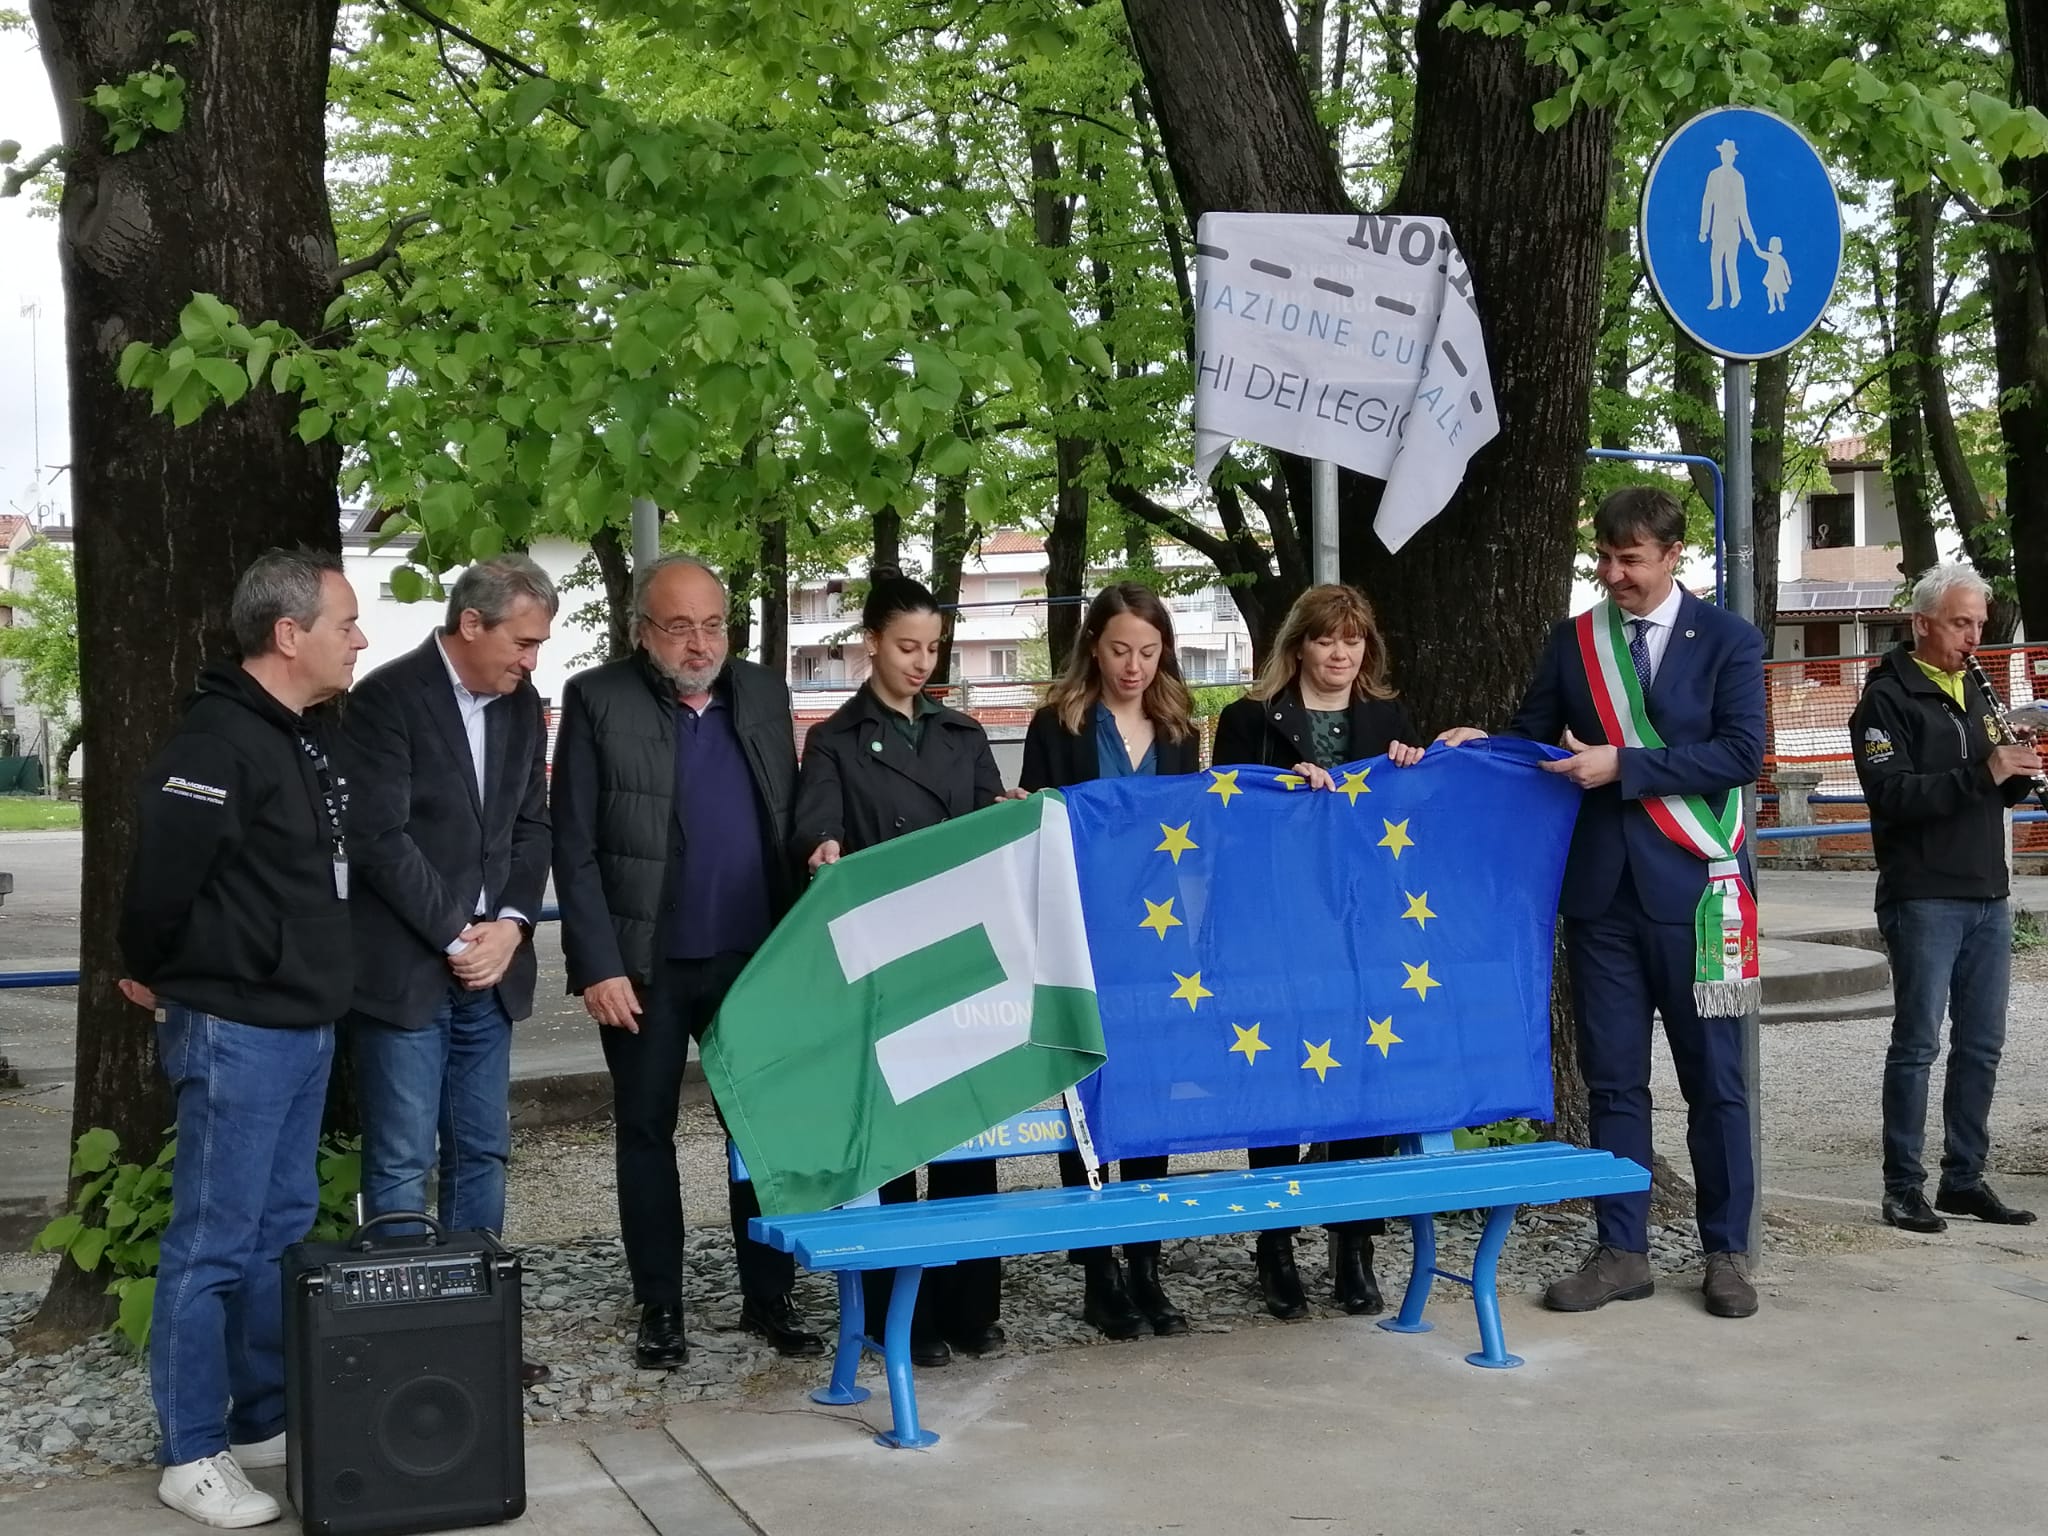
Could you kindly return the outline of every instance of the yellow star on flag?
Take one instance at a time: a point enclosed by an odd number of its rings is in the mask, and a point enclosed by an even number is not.
[[[1383,1059],[1388,1055],[1391,1045],[1404,1042],[1392,1032],[1391,1017],[1387,1018],[1377,1020],[1369,1019],[1370,1034],[1366,1044],[1370,1047],[1377,1047],[1381,1050]]]
[[[1239,1204],[1232,1203],[1228,1206],[1228,1210],[1232,1213],[1244,1213],[1245,1207]]]
[[[1198,1206],[1198,1199],[1190,1197],[1183,1200],[1183,1205],[1191,1207]]]
[[[1397,823],[1383,819],[1385,834],[1378,846],[1389,848],[1397,861],[1403,849],[1414,846],[1413,841],[1409,836],[1407,830],[1409,823],[1407,818]]]
[[[1282,1202],[1272,1200],[1268,1200],[1265,1206],[1269,1209],[1283,1209]]]
[[[1248,1028],[1230,1025],[1238,1037],[1229,1049],[1230,1053],[1243,1053],[1248,1065],[1255,1064],[1257,1053],[1272,1048],[1260,1038],[1261,1023],[1256,1023]]]
[[[1212,784],[1207,788],[1207,793],[1218,795],[1227,808],[1232,796],[1245,793],[1237,784],[1238,770],[1219,770],[1211,769]]]
[[[1182,921],[1172,913],[1174,898],[1170,897],[1165,901],[1156,903],[1147,898],[1142,898],[1148,910],[1148,915],[1138,926],[1154,930],[1162,941],[1166,938],[1166,929],[1175,926],[1182,926]]]
[[[1303,776],[1289,772],[1283,772],[1275,776],[1274,782],[1283,786],[1291,792],[1304,786],[1307,781]]]
[[[1342,1065],[1331,1056],[1330,1049],[1334,1037],[1320,1044],[1307,1044],[1308,1058],[1302,1065],[1302,1070],[1315,1070],[1320,1083],[1326,1081],[1328,1071]],[[1291,1188],[1289,1193],[1296,1192]]]
[[[1199,999],[1212,997],[1213,993],[1201,985],[1201,972],[1197,971],[1190,976],[1184,976],[1179,973],[1172,973],[1179,985],[1171,995],[1171,1000],[1183,1000],[1187,1002],[1192,1013],[1197,1008]]]
[[[1427,905],[1427,892],[1420,895],[1403,891],[1409,905],[1402,915],[1402,920],[1411,919],[1418,921],[1418,927],[1426,929],[1426,921],[1437,916]]]
[[[1176,866],[1182,853],[1198,849],[1198,845],[1192,841],[1188,834],[1191,822],[1175,827],[1160,823],[1163,839],[1154,851],[1169,852]]]
[[[1412,965],[1402,962],[1408,974],[1407,980],[1403,982],[1403,990],[1414,990],[1420,998],[1426,1001],[1430,988],[1439,987],[1443,984],[1429,975],[1429,962],[1425,961],[1419,965]]]
[[[1337,792],[1346,795],[1350,804],[1354,806],[1359,795],[1372,793],[1366,781],[1370,769],[1359,770],[1347,771],[1342,781],[1334,786]]]
[[[1138,1187],[1141,1192],[1151,1192],[1152,1188],[1148,1183],[1141,1183]]]
[[[1298,1180],[1289,1180],[1286,1193],[1293,1196],[1299,1196],[1301,1192]]]
[[[1170,1196],[1166,1193],[1162,1192],[1157,1195],[1157,1203],[1170,1203]]]

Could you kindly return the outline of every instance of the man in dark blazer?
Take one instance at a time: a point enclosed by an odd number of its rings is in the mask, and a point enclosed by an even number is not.
[[[536,968],[531,933],[544,896],[550,857],[543,708],[529,677],[559,604],[548,574],[525,556],[506,555],[471,566],[454,584],[445,625],[413,652],[372,672],[349,699],[343,722],[352,799],[348,843],[355,884],[350,905],[357,963],[350,1023],[364,1123],[363,1192],[369,1214],[424,1209],[429,1172],[438,1169],[438,1216],[450,1229],[502,1231],[510,1140],[508,1094],[513,1022],[531,1014]]]
[[[1746,1273],[1749,1215],[1756,1189],[1742,1061],[1741,1011],[1719,1012],[1712,985],[1696,992],[1696,982],[1719,956],[1702,957],[1696,923],[1709,882],[1709,862],[1668,835],[1650,811],[1676,797],[1694,796],[1715,810],[1761,771],[1765,731],[1763,637],[1752,624],[1691,596],[1674,579],[1683,552],[1684,514],[1676,496],[1656,487],[1632,487],[1611,494],[1595,513],[1596,576],[1622,622],[1626,643],[1613,648],[1612,666],[1633,672],[1634,690],[1617,675],[1601,690],[1581,642],[1592,630],[1571,619],[1556,627],[1507,734],[1562,745],[1573,755],[1550,765],[1586,789],[1568,856],[1560,902],[1594,1145],[1649,1167],[1653,1013],[1661,1016],[1686,1104],[1709,1313],[1727,1318],[1752,1315],[1758,1303]],[[1651,1295],[1646,1192],[1597,1200],[1598,1248],[1582,1269],[1548,1287],[1546,1305],[1580,1312]],[[1660,746],[1618,744],[1602,708],[1635,691]],[[1754,966],[1752,925],[1731,964]],[[1454,745],[1485,733],[1460,727],[1438,738]]]
[[[568,683],[554,763],[555,872],[569,985],[598,1025],[614,1088],[615,1153],[622,1238],[641,1315],[635,1358],[646,1369],[674,1368],[688,1359],[682,1312],[683,1214],[674,1140],[689,1044],[709,1027],[730,986],[797,893],[787,849],[795,791],[796,759],[787,687],[774,673],[728,654],[726,591],[710,568],[686,556],[666,556],[636,574],[634,654],[578,674]],[[749,1238],[747,1222],[759,1212],[752,1184],[728,1182],[728,1200],[743,1300],[740,1323],[787,1355],[817,1355],[824,1347],[790,1306],[794,1261]]]

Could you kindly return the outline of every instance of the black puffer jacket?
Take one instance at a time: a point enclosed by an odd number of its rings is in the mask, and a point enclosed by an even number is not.
[[[353,983],[351,930],[346,902],[336,889],[334,835],[315,765],[302,740],[325,754],[331,744],[332,716],[324,707],[297,716],[237,664],[221,663],[205,669],[177,732],[153,760],[140,788],[135,852],[124,896],[118,942],[133,976],[165,1000],[250,1026],[309,1027],[332,1023],[348,1009]],[[335,794],[345,817],[346,784],[337,774]]]
[[[657,935],[670,921],[672,857],[680,835],[674,818],[676,706],[672,689],[638,650],[632,656],[577,674],[566,686],[552,769],[553,863],[569,989],[578,994],[597,982],[623,975],[644,986],[652,980]],[[795,794],[796,760],[786,685],[764,668],[735,657],[714,686],[727,696],[758,804],[772,910],[779,916],[794,899],[795,883],[786,853]]]

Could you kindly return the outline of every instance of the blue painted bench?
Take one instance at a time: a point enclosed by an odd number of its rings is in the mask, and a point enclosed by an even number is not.
[[[848,1405],[869,1398],[854,1376],[864,1351],[882,1356],[894,1422],[876,1441],[891,1448],[921,1447],[938,1440],[919,1420],[909,1348],[912,1314],[923,1270],[965,1260],[1323,1224],[1376,1217],[1406,1218],[1413,1233],[1413,1262],[1401,1308],[1378,1326],[1399,1333],[1428,1332],[1424,1315],[1435,1279],[1454,1281],[1472,1292],[1482,1347],[1465,1358],[1476,1367],[1509,1368],[1523,1363],[1505,1349],[1496,1289],[1497,1265],[1518,1207],[1647,1189],[1649,1171],[1608,1153],[1548,1142],[1461,1151],[1446,1132],[1403,1138],[1400,1156],[1255,1171],[1227,1170],[1174,1175],[1148,1182],[1105,1182],[1101,1189],[1053,1188],[883,1206],[873,1200],[814,1213],[752,1219],[750,1235],[814,1271],[838,1275],[839,1329],[831,1380],[810,1397],[823,1404]],[[1042,1109],[1016,1117],[937,1158],[937,1162],[1055,1152],[1072,1145],[1067,1116]],[[1482,1208],[1488,1216],[1469,1277],[1437,1266],[1434,1216]],[[867,1333],[861,1273],[886,1268],[896,1275],[881,1342]],[[733,1175],[746,1177],[735,1151]]]

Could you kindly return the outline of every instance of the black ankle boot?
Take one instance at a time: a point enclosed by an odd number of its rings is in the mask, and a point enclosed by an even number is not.
[[[1277,1318],[1294,1319],[1307,1315],[1307,1304],[1293,1256],[1291,1232],[1262,1232],[1258,1238],[1256,1251],[1258,1279],[1268,1312]]]
[[[1188,1319],[1172,1302],[1161,1287],[1158,1270],[1159,1256],[1156,1251],[1127,1251],[1131,1298],[1139,1312],[1149,1320],[1156,1336],[1165,1337],[1186,1334],[1189,1330]]]
[[[1084,1257],[1084,1320],[1111,1340],[1127,1340],[1138,1337],[1145,1324],[1126,1288],[1121,1268],[1112,1252],[1104,1250]]]
[[[1369,1234],[1339,1230],[1331,1235],[1330,1267],[1332,1272],[1335,1302],[1351,1315],[1370,1315],[1382,1312],[1386,1305],[1373,1268],[1373,1240]]]

